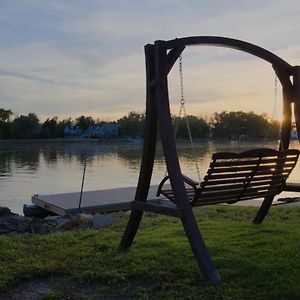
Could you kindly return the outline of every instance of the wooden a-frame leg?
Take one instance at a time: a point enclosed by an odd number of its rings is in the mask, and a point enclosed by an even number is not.
[[[213,263],[209,253],[206,247],[200,231],[198,225],[196,221],[190,205],[188,208],[181,210],[182,215],[181,220],[194,256],[205,279],[215,285],[222,283],[221,277],[218,272]]]
[[[265,217],[268,212],[268,211],[272,204],[274,198],[273,196],[271,197],[266,197],[262,203],[256,216],[253,221],[254,224],[261,224]]]
[[[155,96],[157,107],[157,113],[159,124],[159,129],[166,163],[172,189],[174,193],[175,202],[179,210],[182,223],[191,247],[195,258],[205,278],[214,284],[219,284],[221,281],[220,277],[212,261],[204,242],[194,216],[189,202],[182,175],[179,163],[174,136],[173,128],[170,110],[168,90],[168,79],[167,77],[169,69],[168,64],[168,59],[166,43],[163,41],[155,41],[155,77],[156,81]]]
[[[146,70],[147,84],[146,109],[145,132],[142,159],[138,184],[134,200],[137,201],[141,201],[146,202],[152,175],[155,154],[157,130],[157,118],[154,93],[154,88],[152,85],[154,78],[154,45],[146,45],[145,48]],[[139,226],[143,213],[143,211],[132,209],[129,219],[120,244],[120,249],[125,250],[131,246]]]
[[[220,276],[212,261],[209,253],[206,247],[198,226],[193,214],[191,207],[188,211],[183,212],[181,219],[183,226],[194,256],[205,279],[211,283],[215,285],[222,283],[221,277]],[[132,210],[131,214],[120,245],[121,250],[125,250],[129,248],[133,241],[136,234],[142,217],[143,211]]]
[[[128,221],[127,226],[125,230],[120,244],[120,248],[121,250],[125,250],[129,248],[131,245],[137,232],[143,213],[143,211],[132,210]]]

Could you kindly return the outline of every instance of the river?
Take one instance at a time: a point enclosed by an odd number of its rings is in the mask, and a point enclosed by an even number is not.
[[[133,186],[137,185],[142,149],[142,144],[118,143],[104,143],[44,142],[36,142],[0,143],[0,206],[6,206],[16,213],[22,213],[23,204],[31,203],[30,199],[33,194],[48,194],[80,191],[84,164],[86,154],[88,154],[84,191],[92,190]],[[220,151],[239,151],[262,147],[262,143],[246,143],[238,144],[234,143],[198,142],[195,146],[195,154],[188,143],[179,143],[177,147],[182,170],[188,176],[197,179],[197,175],[195,163],[198,163],[202,178],[207,170],[213,152]],[[165,164],[161,148],[158,144],[152,180],[152,184],[158,184],[165,174]],[[300,164],[298,164],[290,177],[289,181],[300,182]],[[270,142],[264,147],[277,148],[277,142]],[[299,143],[295,141],[291,143],[291,148],[299,148]]]

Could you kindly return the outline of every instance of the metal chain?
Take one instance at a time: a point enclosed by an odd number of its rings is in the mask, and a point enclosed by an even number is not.
[[[183,80],[182,60],[182,53],[179,57],[179,64],[180,84],[180,91],[181,95],[180,102],[180,107],[178,117],[178,121],[175,128],[174,133],[175,138],[177,137],[179,122],[182,117],[182,113],[183,114],[183,118],[186,120],[186,124],[193,154],[195,156],[196,156],[196,152],[194,142],[192,136],[191,128],[189,123],[188,118],[185,107],[184,89]],[[200,184],[202,180],[201,177],[200,170],[197,161],[195,161],[195,165],[199,183]],[[166,174],[167,176],[167,171]]]
[[[185,110],[184,107],[185,102],[184,97],[183,80],[182,62],[182,55],[180,55],[179,58],[179,65],[180,83],[180,88],[181,94],[180,103],[180,107],[178,115],[178,119],[180,119],[182,118],[182,111]],[[178,121],[175,127],[174,134],[175,139],[176,139],[178,131],[179,123],[180,120],[178,120]]]
[[[184,93],[183,78],[182,61],[182,54],[180,54],[179,59],[179,67],[180,81],[180,85],[181,97],[180,104],[181,102],[181,107],[184,106],[185,102],[184,97]]]
[[[184,117],[186,121],[186,124],[188,132],[191,145],[192,151],[195,158],[196,156],[196,152],[194,142],[193,140],[190,126],[186,112],[184,104],[182,104],[183,107]],[[201,177],[200,170],[197,161],[195,161],[195,166],[199,183],[200,184],[202,180]]]
[[[272,116],[277,120],[278,120],[277,104],[278,100],[277,102],[278,96],[278,78],[276,73],[275,72],[275,76],[274,85],[275,85],[274,90],[274,104]],[[283,144],[282,143],[281,138],[281,128],[280,126],[279,133],[279,145]]]
[[[81,212],[81,208],[83,192],[84,185],[86,172],[87,164],[89,153],[90,144],[91,138],[91,131],[89,127],[88,132],[88,140],[86,144],[85,154],[84,163],[83,173],[82,177],[80,193],[79,201],[78,206],[78,211]]]
[[[277,101],[278,83],[278,78],[276,73],[275,72],[274,79],[274,92],[273,105],[273,109],[271,117],[271,120],[275,119],[273,118],[277,119]],[[264,138],[263,147],[265,147],[266,140],[269,134],[271,125],[270,123],[266,131]]]
[[[277,119],[278,115],[277,117],[277,101],[278,85],[278,78],[275,72],[274,87],[274,105],[272,115],[273,118]]]

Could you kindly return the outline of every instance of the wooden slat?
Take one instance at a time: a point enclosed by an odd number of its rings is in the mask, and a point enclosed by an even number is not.
[[[202,197],[198,198],[195,202],[196,203],[204,201],[219,202],[235,201],[239,199],[240,198],[236,195],[225,195],[227,196],[211,197]]]
[[[220,197],[224,197],[232,195],[234,196],[236,195],[240,195],[243,189],[239,189],[237,190],[222,191],[212,192],[202,192],[200,198],[211,198]]]
[[[203,182],[201,186],[203,187],[205,184],[206,188],[208,186],[222,185],[229,184],[237,184],[241,183],[242,184],[248,179],[243,177],[241,178],[236,178],[225,180],[224,179],[218,180],[213,180],[205,182]],[[266,176],[265,175],[264,180],[269,180],[279,178],[281,179],[282,177],[281,175],[277,175],[275,176]],[[259,181],[263,180],[261,178],[257,177],[258,178],[253,178],[252,177],[251,182]]]
[[[233,173],[249,171],[251,172],[268,171],[273,169],[274,170],[277,168],[282,168],[288,170],[293,168],[293,164],[286,164],[278,165],[274,164],[276,165],[260,165],[256,168],[252,166],[243,166],[235,167],[217,168],[209,169],[207,173],[209,174],[220,173]]]
[[[173,190],[164,190],[163,189],[162,194],[166,195],[164,194],[173,194]],[[186,189],[187,194],[189,195],[193,195],[195,193],[193,189]]]
[[[212,180],[205,182],[205,181],[200,185],[203,186],[207,186],[231,184],[237,183],[235,184],[242,183],[243,183],[248,179],[244,178],[234,178],[232,179],[224,180],[226,179],[218,180]],[[288,176],[283,176],[280,174],[278,175],[271,175],[263,177],[255,177],[251,179],[251,182],[255,182],[265,180],[274,180],[278,179],[283,180]]]
[[[223,201],[225,200],[219,200],[213,201],[209,200],[201,201],[197,202],[199,201],[193,203],[193,206],[197,206],[210,205],[219,204],[223,203],[232,202],[234,203],[238,201],[237,199],[232,199],[234,200]]]
[[[245,201],[253,199],[257,199],[264,198],[266,195],[266,193],[255,193],[251,195],[248,194],[238,199],[237,197],[228,198],[224,199],[217,198],[213,199],[208,198],[206,199],[200,199],[193,203],[194,206],[198,206],[214,204],[226,203],[230,204],[230,202],[235,203],[239,201]]]
[[[211,163],[210,166],[218,167],[233,166],[233,165],[240,166],[252,165],[256,165],[258,161],[257,157],[256,159],[250,160],[229,160],[231,161],[226,160],[222,161],[218,160],[214,162]],[[290,157],[286,158],[266,158],[261,160],[260,163],[261,164],[272,164],[278,162],[278,163],[291,162],[295,163],[295,158],[293,157]]]
[[[246,184],[245,182],[236,184],[229,184],[215,185],[211,185],[205,186],[205,191],[227,190],[235,189],[244,188]],[[250,183],[248,186],[249,187],[255,187],[259,186],[270,185],[271,181],[271,179],[269,180],[255,181]],[[284,183],[282,179],[278,179],[276,180],[272,181],[272,185],[280,184]]]
[[[247,151],[240,153],[226,152],[222,152],[214,153],[212,157],[213,160],[220,159],[231,159],[250,158],[254,158],[265,157],[277,157],[278,155],[278,151],[273,149],[266,148],[264,149],[255,149],[248,151]]]
[[[244,191],[245,192],[251,191],[255,191],[268,190],[270,187],[270,185],[261,185],[263,186],[252,187],[252,186],[245,189],[242,187],[237,189],[233,189],[227,190],[226,189],[214,191],[210,190],[210,191],[205,190],[201,193],[199,197],[208,197],[219,196],[240,194]],[[282,186],[282,184],[277,184],[275,185],[271,184],[272,188],[280,189]]]
[[[235,203],[239,201],[241,201],[236,198],[231,198],[233,199],[219,200],[210,200],[210,199],[203,201],[201,201],[193,203],[194,206],[197,206],[212,205],[224,203],[229,204]],[[249,197],[242,200],[243,201],[247,201],[247,200],[263,198],[264,197],[260,197],[254,196],[256,197]]]
[[[276,195],[276,193],[282,189],[275,188],[277,189],[273,188],[271,189],[269,189],[265,191],[258,191],[250,192],[252,191],[247,191],[241,196],[240,200],[243,200],[243,198],[252,196],[257,197],[257,196],[264,197],[272,195]]]
[[[207,194],[201,194],[201,197],[198,198],[227,198],[231,196],[229,195],[233,195],[235,198],[235,195],[242,195],[258,193],[265,193],[268,191],[273,192],[278,190],[282,188],[279,186],[276,187],[260,189],[251,189],[243,191],[244,192],[236,193],[234,190],[231,194],[229,193],[214,193],[213,195]]]
[[[261,158],[268,157],[279,157],[277,156],[284,157],[295,156],[296,158],[299,154],[299,151],[295,149],[291,149],[285,150],[280,152],[274,149],[266,148],[262,148],[264,149],[255,149],[239,153],[227,152],[222,152],[214,153],[212,157],[212,160],[221,159],[252,158],[256,158],[263,157]]]
[[[210,180],[219,179],[224,179],[228,178],[228,179],[232,178],[245,177],[249,176],[252,173],[250,172],[241,172],[239,173],[223,174],[213,175],[209,175],[208,179]],[[256,173],[256,176],[261,176],[273,174],[271,175],[281,175],[281,174],[285,175],[289,174],[289,172],[284,170],[284,172],[282,172],[279,170],[276,170],[272,171],[261,171]],[[207,177],[205,175],[204,179],[205,181]]]
[[[199,196],[200,199],[211,198],[224,198],[232,196],[237,196],[237,197],[248,194],[261,193],[265,192],[266,193],[269,191],[279,191],[281,186],[275,186],[277,187],[267,188],[269,187],[251,189],[241,190],[223,191],[224,192],[218,191],[220,192],[205,193],[201,193],[200,198]]]
[[[263,192],[259,192],[247,193],[243,196],[242,197],[232,196],[228,196],[212,198],[209,197],[207,198],[202,197],[196,200],[193,204],[194,205],[201,205],[202,203],[206,203],[208,202],[212,204],[215,203],[223,203],[240,201],[244,201],[252,199],[263,198],[267,196],[273,195],[276,194],[277,190],[271,190],[273,191]]]

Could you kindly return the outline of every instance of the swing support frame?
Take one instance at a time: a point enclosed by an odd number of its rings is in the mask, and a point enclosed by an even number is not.
[[[194,36],[165,41],[159,40],[145,46],[146,82],[146,111],[145,134],[141,166],[135,197],[132,206],[131,214],[120,245],[121,250],[129,248],[132,244],[140,223],[144,210],[154,211],[157,209],[146,203],[152,175],[157,137],[157,129],[159,124],[160,136],[171,185],[177,205],[176,209],[162,206],[159,213],[180,217],[193,253],[205,278],[213,284],[219,284],[221,280],[220,276],[211,259],[192,211],[188,198],[178,158],[172,124],[169,101],[168,82],[168,74],[183,51],[188,46],[201,45],[225,47],[242,51],[258,57],[270,63],[275,71],[282,86],[283,104],[283,120],[281,127],[280,150],[289,149],[290,135],[292,124],[292,102],[294,106],[294,113],[298,135],[300,138],[300,66],[292,66],[283,59],[263,48],[247,42],[230,38],[214,36]],[[266,214],[271,204],[273,199],[263,202],[262,208]]]

